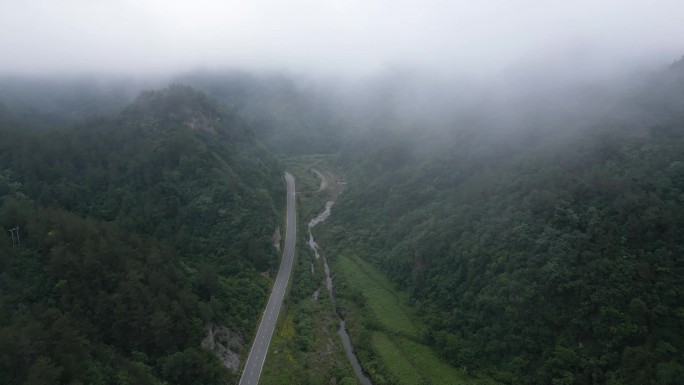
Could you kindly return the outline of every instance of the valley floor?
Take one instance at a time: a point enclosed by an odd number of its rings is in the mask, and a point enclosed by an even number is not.
[[[339,321],[325,287],[322,258],[316,259],[307,244],[307,239],[301,239],[297,242],[296,259],[288,296],[273,338],[262,374],[260,384],[270,385],[283,384],[356,384],[354,374],[348,361],[339,335],[337,331]],[[323,155],[313,155],[282,160],[284,164],[296,178],[298,189],[297,193],[300,237],[308,236],[307,222],[316,214],[323,209],[325,202],[335,199],[341,190],[341,186],[331,172],[327,171],[326,163],[329,156]]]
[[[345,305],[347,313],[346,320],[350,333],[357,346],[366,348],[370,353],[362,362],[373,377],[375,383],[396,383],[401,385],[422,384],[444,385],[461,384],[496,384],[482,375],[472,376],[447,364],[428,346],[420,342],[422,331],[419,320],[411,307],[407,305],[407,299],[405,294],[395,289],[391,282],[379,271],[368,263],[356,257],[340,255],[336,259],[334,269],[340,287],[338,299],[341,307]]]
[[[360,258],[338,251],[327,255],[333,275],[338,311],[344,318],[359,360],[374,384],[397,384],[401,385],[424,384],[496,384],[482,374],[471,375],[446,363],[428,346],[420,341],[424,332],[419,318],[409,304],[406,294],[400,291],[378,270]],[[337,331],[338,318],[325,288],[322,258],[317,259],[304,242],[298,242],[297,257],[286,310],[281,315],[262,375],[261,384],[358,384],[347,360]],[[340,172],[331,171],[331,157],[326,155],[310,155],[283,160],[297,179],[301,234],[307,234],[303,227],[328,201],[333,200],[341,193],[344,183]],[[322,225],[317,231],[324,233],[331,230]]]

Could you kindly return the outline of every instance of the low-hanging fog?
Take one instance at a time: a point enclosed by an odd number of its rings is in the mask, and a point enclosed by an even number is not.
[[[684,384],[684,89],[684,0],[0,0],[0,234],[0,353],[0,384],[134,383],[139,384],[210,384],[247,383],[353,384],[366,382],[354,358],[374,384]],[[295,232],[324,209],[328,220],[305,239]]]
[[[68,114],[72,118],[115,113],[141,90],[159,88],[173,82],[189,84],[257,119],[286,122],[294,115],[318,114],[321,125],[342,125],[359,129],[374,127],[450,129],[460,124],[510,130],[514,127],[583,120],[593,121],[624,105],[624,99],[649,78],[684,54],[684,26],[680,19],[684,5],[677,1],[602,0],[590,2],[562,2],[533,0],[441,1],[257,1],[60,1],[39,0],[28,2],[4,2],[0,7],[0,102],[12,108],[35,109],[50,113],[78,106]]]
[[[269,0],[239,1],[200,0],[196,1],[136,1],[37,0],[24,2],[3,2],[0,8],[0,45],[2,50],[1,73],[72,73],[76,72],[146,74],[171,73],[199,68],[212,69],[233,68],[288,71],[336,75],[365,74],[397,68],[437,72],[455,76],[476,77],[506,76],[509,71],[534,70],[536,77],[549,63],[565,76],[578,76],[577,71],[604,75],[613,72],[616,66],[651,64],[680,56],[684,32],[681,17],[684,7],[680,1],[602,0],[587,2],[567,2],[532,0],[444,1],[440,0],[416,1],[316,1],[298,0],[283,2]]]

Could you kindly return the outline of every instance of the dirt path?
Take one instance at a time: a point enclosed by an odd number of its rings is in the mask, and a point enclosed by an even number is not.
[[[338,177],[329,171],[325,170],[320,171],[312,168],[313,172],[321,179],[320,188],[315,192],[319,192],[328,189],[329,193],[329,196],[328,200],[335,201],[340,194],[344,186],[345,182],[343,177]]]
[[[313,169],[314,173],[321,179],[320,187],[319,188],[316,192],[319,192],[325,189],[328,185],[328,181],[326,177],[320,172],[317,170]]]

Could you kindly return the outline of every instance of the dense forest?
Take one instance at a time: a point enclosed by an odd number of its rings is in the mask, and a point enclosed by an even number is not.
[[[270,287],[268,273],[279,263],[271,237],[282,216],[284,189],[278,156],[295,166],[299,155],[325,153],[347,182],[332,215],[316,236],[335,267],[336,256],[372,264],[409,298],[408,311],[421,321],[406,339],[434,349],[444,361],[475,378],[507,384],[678,384],[684,382],[684,292],[684,238],[684,60],[663,71],[612,88],[602,85],[556,93],[548,89],[526,95],[479,92],[467,87],[456,91],[399,73],[353,89],[284,76],[258,76],[245,73],[191,73],[174,78],[198,89],[177,85],[131,97],[141,84],[126,83],[100,88],[90,83],[43,85],[17,81],[0,90],[0,231],[0,310],[8,316],[0,320],[0,384],[85,383],[213,384],[234,381],[237,374],[201,343],[211,328],[223,327],[249,342]],[[289,312],[301,361],[288,372],[305,375],[314,361],[321,335],[330,334],[329,315],[308,302],[311,287],[320,287],[321,271],[312,277],[303,261],[294,273]],[[355,306],[343,307],[341,313],[365,308],[364,294],[340,280],[340,302],[356,300]],[[376,379],[384,376],[371,343],[355,344],[363,365],[373,361]],[[315,378],[343,378],[339,370],[320,365]],[[387,327],[369,317],[357,316],[368,330]],[[309,191],[319,182],[310,174]]]
[[[73,385],[684,385],[684,55],[684,1],[603,0],[253,1],[16,1],[0,1],[0,385],[68,384]]]
[[[338,200],[326,241],[335,245],[330,254],[356,255],[381,268],[399,288],[406,290],[427,327],[420,341],[434,345],[452,365],[470,371],[487,372],[498,381],[509,384],[678,384],[684,382],[684,260],[684,210],[684,68],[681,60],[614,102],[593,119],[548,119],[540,125],[539,112],[519,127],[462,125],[447,133],[410,133],[389,129],[373,132],[344,148],[339,163],[349,168],[348,187]]]
[[[50,119],[48,113],[37,125],[25,118],[32,113],[12,106],[0,107],[0,226],[4,235],[0,244],[0,352],[0,384],[82,383],[87,384],[224,384],[236,375],[226,369],[213,352],[200,346],[209,326],[226,327],[249,341],[269,289],[269,281],[259,273],[277,266],[278,259],[270,237],[280,220],[284,194],[280,165],[256,139],[248,124],[227,107],[221,109],[205,95],[185,86],[173,85],[160,91],[145,91],[119,113],[105,118],[91,117],[78,124],[75,119]],[[65,117],[69,108],[82,107],[68,102],[57,110]]]

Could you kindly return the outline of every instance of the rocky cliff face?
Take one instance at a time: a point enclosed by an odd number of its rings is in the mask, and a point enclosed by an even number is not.
[[[239,334],[224,326],[218,325],[210,324],[205,327],[206,335],[201,344],[202,347],[212,350],[226,368],[235,372],[239,367],[241,354],[244,348],[244,339]]]

